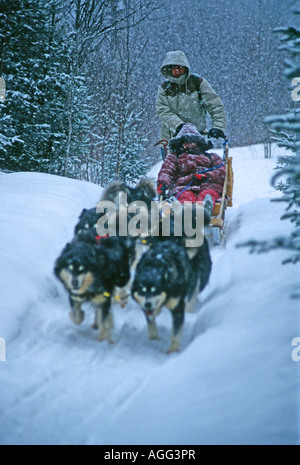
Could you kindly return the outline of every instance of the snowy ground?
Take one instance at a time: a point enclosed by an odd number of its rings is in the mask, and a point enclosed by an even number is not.
[[[0,444],[143,444],[147,445],[244,444],[299,444],[299,394],[300,364],[292,360],[292,339],[300,336],[299,301],[291,299],[290,295],[299,284],[299,267],[281,264],[287,252],[279,251],[261,255],[250,255],[247,249],[236,248],[236,244],[251,238],[266,238],[286,232],[290,224],[279,220],[284,205],[270,202],[270,198],[279,194],[270,187],[269,181],[276,159],[264,159],[261,145],[230,150],[234,160],[234,207],[227,210],[224,243],[219,247],[212,248],[213,270],[209,285],[200,296],[197,311],[186,318],[182,353],[166,356],[170,333],[170,316],[166,309],[158,319],[161,341],[148,341],[144,316],[132,300],[124,310],[114,305],[115,324],[113,345],[98,342],[96,333],[90,328],[93,310],[87,307],[85,322],[77,328],[69,319],[68,297],[52,272],[54,262],[67,241],[71,239],[74,225],[81,210],[96,205],[102,188],[87,183],[49,175],[32,173],[0,174],[0,235],[1,301],[0,336],[6,341],[6,361],[0,362]],[[158,165],[150,173],[155,177]]]

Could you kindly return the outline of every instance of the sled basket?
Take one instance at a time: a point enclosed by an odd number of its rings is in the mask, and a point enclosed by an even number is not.
[[[233,204],[232,200],[233,188],[233,176],[232,157],[229,157],[229,140],[225,137],[223,156],[223,161],[222,165],[224,164],[226,168],[226,172],[225,177],[221,198],[218,200],[216,202],[213,209],[209,225],[205,227],[205,235],[210,242],[214,245],[220,245],[222,239],[224,227],[225,219],[225,212],[227,207],[231,207]],[[180,194],[175,197],[165,199],[164,211],[166,215],[170,210],[168,207],[169,203],[177,199]]]

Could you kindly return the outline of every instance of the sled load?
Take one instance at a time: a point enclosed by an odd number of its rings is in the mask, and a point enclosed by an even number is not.
[[[233,182],[232,159],[229,155],[229,139],[224,135],[223,152],[223,159],[215,153],[207,152],[214,146],[202,136],[208,133],[200,134],[195,126],[189,122],[181,126],[181,130],[170,140],[166,149],[165,141],[161,141],[164,145],[164,152],[165,156],[157,179],[158,191],[169,204],[175,201],[182,203],[187,202],[204,202],[204,206],[209,204],[211,220],[205,229],[205,234],[213,245],[220,245],[222,236],[225,218],[225,211],[228,206],[232,206],[232,196]]]

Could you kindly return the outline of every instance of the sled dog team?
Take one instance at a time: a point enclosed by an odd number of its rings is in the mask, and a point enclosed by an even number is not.
[[[95,318],[93,327],[99,331],[99,340],[113,343],[111,331],[113,327],[112,302],[118,302],[124,307],[130,296],[138,303],[145,315],[150,339],[160,339],[155,321],[164,306],[170,310],[172,317],[172,334],[168,353],[180,350],[185,311],[191,311],[196,303],[197,294],[202,291],[208,282],[211,270],[211,262],[208,244],[204,236],[200,246],[197,240],[194,246],[187,247],[187,235],[185,229],[179,234],[173,231],[178,227],[172,204],[160,204],[160,220],[151,231],[151,202],[155,201],[157,195],[156,189],[151,180],[143,179],[134,187],[130,187],[123,182],[114,181],[105,189],[100,202],[112,202],[115,206],[114,224],[121,221],[119,203],[120,195],[126,194],[128,203],[136,202],[147,207],[139,209],[139,221],[149,224],[148,234],[109,235],[99,235],[97,226],[106,213],[105,208],[100,213],[98,208],[83,210],[75,227],[73,239],[64,248],[56,261],[54,270],[55,274],[68,292],[70,304],[70,318],[76,324],[80,324],[85,317],[81,306],[86,302],[91,302],[95,310]],[[211,217],[203,209],[203,204],[189,204],[192,222],[195,226],[200,213],[206,225]],[[134,217],[127,209],[127,222]],[[163,233],[167,223],[168,235]],[[187,206],[177,202],[181,209]]]
[[[175,210],[185,209],[186,201],[190,203],[192,230],[197,235],[198,206],[202,204],[204,227],[210,220],[211,210],[222,194],[226,170],[225,165],[217,154],[207,152],[213,145],[207,142],[200,133],[206,129],[206,113],[210,113],[212,126],[208,133],[209,138],[224,138],[225,120],[225,109],[220,98],[206,80],[190,72],[190,65],[183,51],[167,52],[160,71],[166,81],[159,88],[156,101],[157,114],[161,120],[161,142],[168,142],[169,153],[163,152],[163,162],[157,181],[157,191],[149,180],[142,180],[134,189],[121,182],[113,182],[105,190],[100,203],[108,202],[107,206],[114,204],[113,212],[107,215],[107,208],[83,210],[75,229],[74,238],[63,250],[55,265],[55,273],[68,292],[71,306],[70,317],[74,323],[80,324],[85,316],[81,305],[88,300],[95,306],[95,320],[93,326],[99,330],[99,339],[112,342],[111,330],[113,325],[111,307],[114,298],[124,306],[129,295],[139,304],[145,315],[150,339],[158,339],[156,319],[164,306],[170,310],[172,317],[172,332],[169,353],[180,350],[185,311],[195,305],[197,295],[207,284],[212,269],[208,243],[203,233],[203,240],[187,244],[186,230],[178,231],[178,223]],[[129,229],[126,234],[115,233],[125,225],[134,224],[137,219],[132,217],[132,210],[121,205],[120,194],[127,195],[127,204],[141,202],[137,222],[144,225],[139,234]],[[176,196],[174,207],[160,206],[160,216],[153,231],[151,209],[151,203],[155,200],[157,192],[164,196]],[[99,231],[97,227],[108,216],[108,229]],[[207,202],[210,206],[208,214],[205,213]],[[168,234],[164,234],[167,221]]]

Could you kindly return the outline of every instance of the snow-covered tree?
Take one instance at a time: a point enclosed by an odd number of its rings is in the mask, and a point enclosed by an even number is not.
[[[60,141],[61,135],[56,127],[52,128],[49,116],[49,110],[52,102],[60,96],[61,92],[60,84],[56,81],[51,60],[53,49],[53,31],[51,21],[51,12],[42,2],[19,0],[15,1],[8,0],[0,2],[1,66],[1,76],[6,80],[6,100],[0,104],[1,129],[0,148],[0,164],[2,168],[14,170],[36,170],[45,171],[53,158],[53,145],[55,140]]]
[[[271,32],[275,25],[286,24],[285,19],[290,16],[289,8],[294,0],[208,0],[204,1],[178,0],[170,5],[169,0],[20,0],[0,0],[0,76],[6,80],[7,97],[5,102],[0,102],[0,168],[16,170],[40,170],[92,180],[107,178],[103,171],[108,168],[105,145],[108,141],[109,127],[112,118],[122,134],[122,127],[127,123],[125,115],[139,115],[135,127],[137,142],[147,134],[145,158],[154,162],[160,158],[160,150],[152,148],[159,138],[160,122],[155,112],[155,99],[158,85],[163,81],[159,69],[165,53],[173,49],[181,49],[187,54],[193,71],[208,79],[224,101],[227,112],[227,134],[232,145],[244,145],[267,141],[270,135],[262,123],[266,115],[284,111],[290,99],[280,81],[280,55],[275,46],[276,42]]]
[[[0,167],[11,170],[41,171],[80,177],[82,161],[89,153],[89,100],[85,76],[79,73],[77,63],[77,50],[74,46],[75,40],[58,21],[58,16],[56,2],[48,2],[44,0],[8,0],[0,2],[1,66],[1,75],[6,81],[6,100],[0,103],[1,126],[0,131]]]
[[[300,261],[300,108],[298,98],[294,103],[294,108],[286,114],[269,117],[267,121],[272,129],[273,137],[280,147],[283,147],[291,151],[291,155],[284,155],[279,158],[276,172],[272,179],[272,185],[281,191],[283,196],[273,201],[285,202],[287,205],[282,220],[290,220],[294,225],[292,232],[284,236],[276,237],[272,240],[256,241],[250,241],[246,245],[250,246],[252,252],[266,252],[270,250],[280,248],[289,250],[293,253],[285,259],[283,263],[296,263]],[[300,76],[300,30],[294,27],[276,29],[282,36],[282,44],[280,48],[289,53],[289,58],[285,61],[284,78],[291,83],[294,78]],[[295,14],[300,14],[300,9],[295,11]]]
[[[102,1],[96,2],[89,0],[63,0],[54,2],[61,16],[61,23],[65,31],[65,42],[69,42],[67,55],[69,64],[66,106],[67,114],[66,126],[67,142],[65,151],[64,174],[78,177],[104,185],[113,178],[132,179],[145,174],[145,133],[142,129],[141,106],[136,97],[136,81],[133,77],[136,71],[133,60],[136,60],[134,39],[131,31],[136,30],[143,21],[157,8],[158,0],[150,0],[143,2],[136,0],[114,0],[110,2]],[[132,163],[136,156],[136,164]]]
[[[103,48],[97,51],[94,56],[94,62],[90,70],[93,77],[92,90],[94,97],[94,107],[92,131],[94,160],[99,160],[102,186],[113,179],[120,179],[131,182],[146,174],[146,170],[151,164],[144,148],[147,142],[147,133],[144,129],[143,122],[146,118],[146,112],[139,97],[145,94],[145,90],[139,92],[140,86],[145,84],[145,80],[139,80],[137,76],[144,48],[139,48],[140,54],[136,54],[138,26],[143,20],[147,10],[140,9],[141,3],[135,0],[127,0],[123,2],[112,2],[111,20],[119,26],[112,29],[103,41]],[[148,13],[156,6],[156,1],[143,2],[144,8],[148,8]]]

